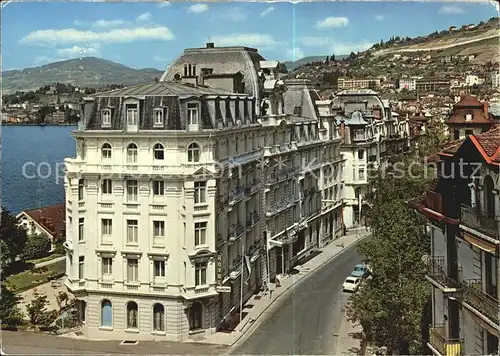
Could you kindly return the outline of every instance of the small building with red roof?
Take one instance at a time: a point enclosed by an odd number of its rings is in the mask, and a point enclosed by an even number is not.
[[[488,113],[488,103],[479,101],[478,99],[469,95],[461,98],[461,100],[455,104],[446,122],[451,136],[455,140],[462,139],[473,134],[480,134],[486,132],[495,124]]]
[[[65,224],[65,203],[62,204],[54,205],[36,209],[22,211],[17,216],[20,225],[24,227],[29,235],[38,234],[43,234],[50,238],[52,241],[65,238],[66,227]]]

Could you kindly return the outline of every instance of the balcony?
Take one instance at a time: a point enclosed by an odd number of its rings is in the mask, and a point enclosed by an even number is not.
[[[235,279],[238,278],[241,273],[242,267],[242,260],[241,256],[238,256],[233,259],[231,267],[228,269],[231,271],[229,275],[231,279]]]
[[[260,190],[260,185],[255,178],[251,184],[247,184],[247,186],[245,190],[245,194],[246,196],[250,196],[256,193]]]
[[[297,144],[294,142],[289,142],[287,143],[283,143],[271,146],[265,147],[264,150],[264,155],[265,157],[269,157],[274,155],[295,151],[297,148]]]
[[[443,256],[436,256],[430,258],[428,266],[428,272],[427,279],[434,285],[440,289],[444,292],[455,292],[462,286],[455,280],[447,275],[445,268],[445,262]]]
[[[233,156],[228,156],[224,158],[219,161],[222,166],[226,166],[241,165],[252,162],[260,158],[261,158],[263,153],[261,149],[260,149],[249,152],[248,152],[241,154],[237,154]]]
[[[260,218],[256,211],[252,212],[254,213],[251,213],[247,221],[247,229],[250,230],[257,224],[260,219]]]
[[[287,209],[295,205],[298,200],[297,198],[291,197],[290,198],[284,199],[281,201],[275,204],[268,206],[266,212],[266,217],[270,217]]]
[[[230,242],[234,242],[240,238],[243,234],[245,230],[245,229],[242,224],[238,222],[237,224],[233,224],[233,228],[229,233],[229,240]]]
[[[429,344],[443,356],[456,356],[461,355],[461,350],[462,340],[458,339],[451,339],[446,337],[446,329],[444,323],[439,325],[431,325],[429,332]]]
[[[497,240],[500,240],[500,223],[499,218],[485,213],[480,212],[476,209],[468,206],[462,205],[461,210],[461,224],[480,232],[484,234]]]
[[[426,191],[425,204],[427,208],[439,213],[443,213],[443,200],[442,195],[432,191]]]
[[[233,206],[234,205],[245,198],[245,188],[241,187],[238,187],[233,190],[233,191],[229,193],[229,197],[228,204],[229,206]]]
[[[466,280],[464,282],[465,288],[462,297],[463,302],[467,303],[477,311],[487,318],[493,322],[498,325],[499,323],[499,319],[498,315],[499,309],[499,301],[494,297],[484,292],[483,292],[481,280]]]
[[[292,178],[296,175],[297,171],[298,170],[294,167],[288,167],[282,169],[275,174],[273,172],[266,180],[266,185],[270,185],[279,183],[288,179]]]

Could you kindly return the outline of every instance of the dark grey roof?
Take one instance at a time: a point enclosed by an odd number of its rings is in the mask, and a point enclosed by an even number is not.
[[[158,83],[146,84],[133,86],[95,94],[91,97],[115,97],[138,96],[190,96],[213,95],[243,95],[241,94],[236,94],[220,89],[203,87],[199,86],[198,87],[172,82],[160,82]]]

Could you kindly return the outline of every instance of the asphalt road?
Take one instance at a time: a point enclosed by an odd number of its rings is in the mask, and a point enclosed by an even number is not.
[[[342,291],[342,285],[345,278],[351,273],[354,266],[362,260],[358,253],[356,248],[350,248],[315,272],[296,287],[281,301],[277,301],[278,305],[270,308],[263,316],[263,320],[257,327],[253,334],[231,353],[235,355],[249,354],[256,355],[288,355],[335,354],[337,343],[337,337],[344,311],[344,307],[349,295]]]

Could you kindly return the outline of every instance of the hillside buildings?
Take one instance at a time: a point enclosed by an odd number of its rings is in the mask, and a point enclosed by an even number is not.
[[[382,82],[382,78],[372,78],[354,79],[342,78],[338,78],[338,83],[337,85],[339,90],[352,89],[376,89],[380,87]]]
[[[500,157],[500,129],[494,128],[485,133],[469,135],[463,143],[454,145],[440,153],[439,178],[435,185],[428,190],[424,199],[418,199],[410,203],[413,208],[428,219],[428,229],[431,246],[431,255],[428,260],[429,270],[427,278],[432,288],[432,321],[428,345],[435,355],[451,355],[498,354],[499,306],[499,282],[500,268],[498,247],[500,239],[500,203],[498,194],[500,187],[499,175]]]
[[[78,299],[79,318],[83,333],[90,338],[108,339],[165,340],[183,340],[227,327],[240,307],[267,280],[268,285],[279,274],[288,273],[296,262],[342,234],[343,162],[340,153],[341,139],[333,116],[322,117],[315,103],[320,98],[307,81],[280,81],[278,62],[264,60],[255,49],[240,47],[219,48],[209,43],[206,48],[186,50],[157,83],[105,92],[86,98],[78,130],[74,134],[77,141],[76,158],[66,160],[67,287]]]
[[[65,235],[65,214],[66,210],[64,204],[58,204],[37,209],[25,210],[16,215],[16,218],[22,227],[26,230],[28,235],[43,235],[47,237],[52,241],[59,239],[64,239]]]

